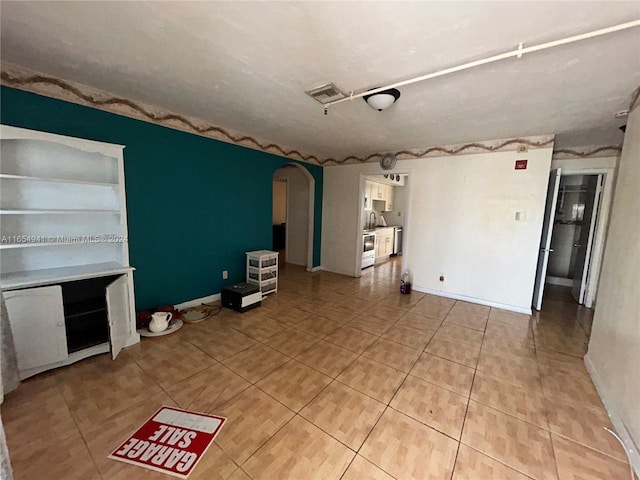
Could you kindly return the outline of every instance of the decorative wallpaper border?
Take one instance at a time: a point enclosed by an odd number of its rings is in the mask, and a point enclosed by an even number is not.
[[[114,96],[99,90],[38,73],[16,66],[3,64],[0,74],[1,83],[7,86],[103,110],[121,115],[196,134],[274,154],[315,164],[321,164],[320,160],[314,155],[306,155],[294,149],[287,149],[277,144],[263,141],[251,136],[210,124],[194,118],[159,110],[158,108],[125,98]]]
[[[339,161],[332,159],[325,161],[337,164],[362,163],[372,161],[377,161],[388,153],[394,153],[399,160],[406,159],[417,159],[431,157],[449,156],[476,153],[480,153],[512,151],[518,151],[521,147],[530,148],[541,148],[552,147],[554,140],[554,135],[549,136],[527,137],[478,142],[440,146],[434,146],[425,148],[395,151],[389,152],[372,154],[366,157],[349,156]]]
[[[382,156],[390,152],[375,153],[367,156],[357,156],[351,155],[341,159],[329,158],[321,159],[314,155],[306,154],[294,149],[289,149],[274,143],[263,141],[251,136],[210,124],[198,119],[164,111],[152,106],[125,98],[114,96],[103,91],[43,74],[11,64],[3,64],[0,79],[3,85],[99,109],[113,113],[200,135],[218,140],[317,165],[339,165],[379,161]],[[441,156],[510,151],[517,151],[522,148],[545,148],[553,146],[554,135],[543,136],[515,138],[413,149],[407,149],[393,152],[398,159],[417,159]],[[608,151],[618,155],[622,147],[613,145],[600,147],[585,151],[568,149],[554,151],[554,156],[559,155],[563,158],[584,158],[598,156],[604,156],[603,152]],[[632,105],[637,102],[640,89],[637,89]]]
[[[554,150],[553,155],[553,159],[589,158],[604,157],[619,156],[622,150],[622,146],[618,145],[608,145],[610,146],[595,147],[580,149],[569,149],[563,148]]]

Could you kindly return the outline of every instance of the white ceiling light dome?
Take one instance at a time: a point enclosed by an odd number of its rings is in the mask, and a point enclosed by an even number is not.
[[[394,88],[392,88],[380,92],[368,95],[363,96],[363,98],[371,108],[380,111],[384,110],[392,105],[397,101],[400,96],[400,91]]]

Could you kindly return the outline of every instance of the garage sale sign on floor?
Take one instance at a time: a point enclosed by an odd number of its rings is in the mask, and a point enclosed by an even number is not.
[[[214,439],[226,420],[225,418],[188,411],[170,407],[162,407],[134,433],[109,455],[109,458],[121,461],[185,479],[191,473]]]

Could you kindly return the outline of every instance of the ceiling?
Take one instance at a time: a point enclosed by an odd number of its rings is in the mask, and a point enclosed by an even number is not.
[[[397,103],[383,113],[372,110],[360,99],[333,106],[325,117],[322,106],[303,92],[330,81],[346,92],[360,91],[515,49],[520,41],[528,46],[640,18],[640,2],[121,2],[1,2],[1,60],[139,101],[325,158],[520,136],[558,134],[563,147],[621,143],[620,121],[613,113],[627,108],[631,93],[640,83],[640,27],[495,63],[401,88],[402,95]]]

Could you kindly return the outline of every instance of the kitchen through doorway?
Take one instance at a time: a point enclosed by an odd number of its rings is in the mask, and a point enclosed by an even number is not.
[[[358,246],[359,252],[356,277],[365,269],[372,269],[381,264],[397,257],[402,257],[406,251],[407,227],[407,213],[409,194],[409,173],[382,173],[378,174],[361,174],[361,188],[359,196],[358,226],[361,233],[358,240]]]

